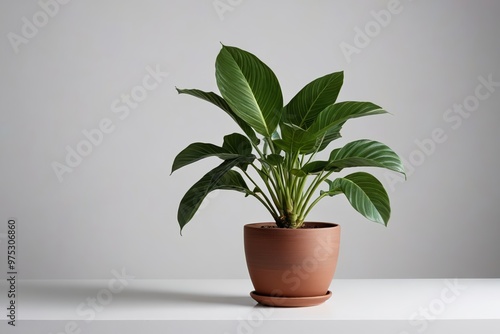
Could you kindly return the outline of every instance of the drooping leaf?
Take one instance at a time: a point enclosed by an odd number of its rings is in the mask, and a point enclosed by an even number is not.
[[[242,119],[237,115],[234,112],[224,99],[220,96],[213,92],[206,92],[196,89],[180,89],[176,88],[179,94],[186,94],[197,97],[201,99],[212,103],[220,108],[228,114],[240,127],[247,136],[251,139],[253,143],[257,145],[259,142],[254,130]]]
[[[215,156],[225,160],[237,158],[239,155],[238,153],[232,152],[223,147],[221,147],[208,143],[193,143],[184,149],[178,154],[174,160],[172,167],[172,173],[177,170],[185,166],[205,158],[211,157]]]
[[[199,208],[205,197],[212,191],[220,189],[225,190],[232,190],[245,193],[247,194],[251,192],[242,177],[238,172],[231,170],[235,166],[245,161],[250,161],[255,157],[238,157],[238,158],[224,161],[223,163],[206,174],[187,191],[180,203],[177,216],[181,231],[186,224],[191,220]]]
[[[288,122],[296,125],[306,130],[313,122],[319,113],[328,106],[334,104],[337,98],[343,83],[343,72],[336,72],[321,77],[314,80],[308,84],[297,93],[285,107],[283,114],[284,122]]]
[[[338,178],[332,181],[326,180],[329,185],[329,190],[320,192],[333,196],[343,192],[351,205],[356,210],[369,220],[386,225],[390,217],[390,202],[387,193],[379,180],[370,174],[363,172],[358,172],[346,176],[343,178]]]
[[[332,151],[328,161],[317,161],[307,164],[303,167],[303,171],[309,174],[313,174],[322,171],[334,171],[338,172],[347,167],[377,167],[384,168],[405,174],[403,163],[397,154],[390,148],[384,144],[377,141],[362,139],[347,144],[343,147]]]
[[[217,84],[222,96],[234,112],[257,132],[267,137],[271,137],[279,122],[283,106],[283,100],[280,85],[275,75],[270,68],[261,61],[255,55],[235,47],[223,46],[216,60],[216,78]]]

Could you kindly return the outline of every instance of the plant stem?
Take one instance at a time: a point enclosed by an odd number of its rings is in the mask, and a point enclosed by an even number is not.
[[[319,186],[325,180],[333,173],[333,171],[329,171],[324,175],[323,176],[324,172],[322,172],[317,176],[313,182],[308,188],[306,191],[307,196],[303,204],[303,206],[299,216],[303,218],[304,220],[307,215],[307,213],[311,210],[311,206],[308,204],[312,197],[315,192]],[[319,196],[321,197],[317,199],[311,205],[313,206],[317,204],[318,201],[324,197]]]
[[[270,204],[269,204],[259,196],[258,197],[257,193],[251,192],[250,195],[251,195],[261,202],[264,206],[270,213],[275,221],[279,220],[279,215]],[[263,194],[261,193],[264,198],[268,201],[267,197]]]
[[[274,203],[275,208],[280,212],[280,203],[278,199],[277,195],[273,189],[273,188],[276,189],[277,188],[273,181],[272,177],[266,172],[257,168],[254,163],[249,164],[255,169],[257,173],[262,173],[266,174],[267,180],[264,177],[261,177],[266,187],[266,188]],[[271,186],[268,181],[267,181],[268,180],[270,180],[271,184]]]
[[[323,193],[314,200],[308,207],[305,211],[303,215],[301,215],[302,219],[305,219],[314,206],[323,198],[328,195],[326,194],[328,193]]]

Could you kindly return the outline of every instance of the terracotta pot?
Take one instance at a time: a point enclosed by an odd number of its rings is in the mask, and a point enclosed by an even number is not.
[[[340,226],[332,223],[308,222],[301,229],[287,229],[277,228],[274,223],[256,223],[244,225],[244,243],[247,265],[251,279],[255,289],[250,295],[261,304],[275,306],[309,306],[321,303],[328,299],[332,294],[328,290],[334,275],[338,257],[340,238]]]

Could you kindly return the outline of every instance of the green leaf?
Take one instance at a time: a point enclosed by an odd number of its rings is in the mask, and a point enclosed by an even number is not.
[[[224,136],[224,141],[222,147],[217,146],[209,143],[195,143],[191,144],[179,153],[174,160],[171,173],[185,166],[205,158],[212,157],[218,157],[224,160],[233,159],[242,156],[249,156],[253,150],[250,141],[244,136],[237,133]],[[244,168],[244,165],[239,166]]]
[[[310,127],[305,131],[304,140],[311,140],[316,138],[325,136],[330,129],[343,125],[342,124],[349,119],[378,114],[387,113],[382,108],[370,102],[357,102],[349,101],[334,104],[327,107],[322,111],[321,111],[316,119]]]
[[[377,167],[384,168],[405,174],[403,163],[398,155],[393,150],[383,143],[366,139],[362,139],[346,144],[343,148],[334,150],[331,152],[329,160],[329,169],[334,169],[337,171],[347,167]]]
[[[315,152],[319,152],[323,150],[334,140],[341,138],[340,130],[341,130],[344,123],[335,126],[326,131],[323,137],[317,139],[313,146],[305,144],[301,149],[301,153],[308,154]]]
[[[218,189],[227,190],[233,190],[247,194],[251,193],[241,175],[238,172],[230,170],[235,166],[245,161],[251,161],[253,157],[240,157],[238,158],[224,161],[223,163],[206,174],[187,191],[180,203],[177,216],[181,231],[186,224],[191,220],[199,208],[204,199],[210,192]]]
[[[304,177],[308,175],[302,170],[300,169],[291,169],[290,172],[291,174],[296,176],[299,177]]]
[[[224,137],[223,148],[229,152],[241,155],[250,155],[252,151],[252,146],[250,142],[246,137],[242,135],[237,133],[233,133]]]
[[[337,98],[343,83],[343,72],[335,72],[316,79],[311,82],[298,92],[285,107],[283,113],[284,121],[294,124],[306,130],[313,122],[319,113],[328,106],[334,104]]]
[[[309,163],[308,163],[302,167],[301,171],[305,173],[305,175],[317,174],[323,171],[328,167],[329,161],[317,160],[319,161],[313,161]]]
[[[341,137],[340,133],[343,123],[341,123],[326,130],[323,134],[319,134],[315,136],[310,135],[307,131],[296,127],[285,124],[281,125],[282,129],[283,140],[279,139],[274,141],[276,145],[288,153],[299,152],[302,154],[309,154],[323,150],[330,142]]]
[[[309,154],[314,152],[323,150],[332,141],[340,137],[340,131],[344,123],[349,119],[378,114],[387,113],[382,108],[370,102],[347,101],[333,104],[327,107],[320,112],[309,128],[305,129],[282,125],[282,130],[283,142],[278,142],[277,145],[288,147],[289,152],[298,150],[304,154]]]
[[[250,142],[246,137],[242,135],[237,133],[233,133],[224,137],[223,148],[227,150],[228,152],[236,154],[242,156],[249,156],[252,151],[252,146]],[[237,166],[243,170],[247,170],[246,169],[249,163],[250,162],[244,161],[240,163]]]
[[[232,152],[222,147],[207,143],[195,143],[191,144],[179,153],[174,160],[171,173],[185,166],[205,158],[215,156],[225,160],[237,158],[239,155],[238,153]]]
[[[197,97],[203,100],[210,102],[225,111],[240,127],[243,131],[254,144],[257,145],[259,144],[259,140],[256,135],[254,131],[247,123],[234,113],[234,112],[224,99],[220,96],[213,92],[206,92],[196,89],[180,89],[176,88],[179,94],[186,94]]]
[[[379,180],[370,174],[363,172],[359,172],[348,175],[343,178],[338,178],[333,181],[326,180],[330,186],[328,191],[323,191],[320,193],[332,196],[343,193],[346,197],[353,207],[356,210],[369,220],[386,225],[390,217],[390,202],[387,193]]]
[[[278,154],[270,154],[266,156],[267,157],[263,160],[267,163],[272,166],[277,166],[283,163],[284,157]]]
[[[338,172],[347,167],[377,167],[384,168],[405,174],[404,166],[398,155],[391,148],[380,142],[363,139],[346,144],[343,148],[333,150],[330,155],[329,161],[317,161],[307,164],[303,167],[303,171],[309,174],[313,174],[322,171],[333,171]]]
[[[305,132],[305,130],[292,124],[286,123],[280,124],[281,134],[281,138],[273,140],[274,144],[284,151],[290,153],[297,152],[305,145],[303,141]],[[316,138],[313,142],[316,142]]]
[[[254,55],[238,48],[226,46],[223,46],[216,60],[216,79],[218,87],[224,99],[229,105],[234,112],[257,132],[267,137],[271,137],[279,122],[283,105],[283,100],[280,86],[278,80],[272,70]]]

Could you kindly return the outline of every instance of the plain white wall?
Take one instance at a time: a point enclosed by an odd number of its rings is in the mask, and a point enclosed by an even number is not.
[[[345,70],[345,85],[338,100],[366,100],[380,104],[393,114],[350,121],[337,145],[360,138],[377,139],[389,145],[410,162],[408,180],[403,183],[382,171],[374,171],[388,188],[394,211],[388,228],[364,220],[342,197],[323,201],[309,219],[341,223],[342,227],[341,253],[336,278],[445,277],[499,277],[500,195],[498,144],[500,89],[497,84],[490,92],[480,87],[481,100],[474,98],[480,77],[500,82],[500,46],[498,42],[500,7],[499,1],[400,1],[390,18],[378,24],[373,14],[387,9],[390,1],[306,1],[222,0],[70,1],[55,8],[54,1],[43,0],[52,16],[41,14],[42,6],[35,1],[0,2],[1,61],[0,168],[0,266],[5,268],[6,222],[10,216],[18,219],[18,265],[21,278],[108,278],[112,269],[124,269],[138,278],[247,278],[242,245],[242,225],[270,219],[256,201],[231,192],[213,193],[180,237],[176,217],[177,205],[186,190],[217,161],[204,161],[169,175],[173,158],[183,148],[195,140],[220,144],[223,135],[239,130],[223,112],[197,99],[177,95],[173,86],[215,90],[214,61],[222,43],[252,51],[272,68],[280,80],[286,102],[310,80],[333,71]],[[83,160],[59,182],[51,164],[64,162],[68,146],[74,149],[86,138],[81,131],[95,129],[103,122],[111,129]],[[124,107],[123,94],[140,93],[144,77],[154,70],[162,72],[156,82],[150,79],[148,95],[133,108]],[[472,111],[461,116],[449,108],[466,103]],[[440,144],[428,145],[433,133],[439,134]],[[426,142],[428,153],[422,153],[417,142]],[[368,28],[369,41],[358,35]],[[29,23],[35,20],[40,27],[30,30]]]

